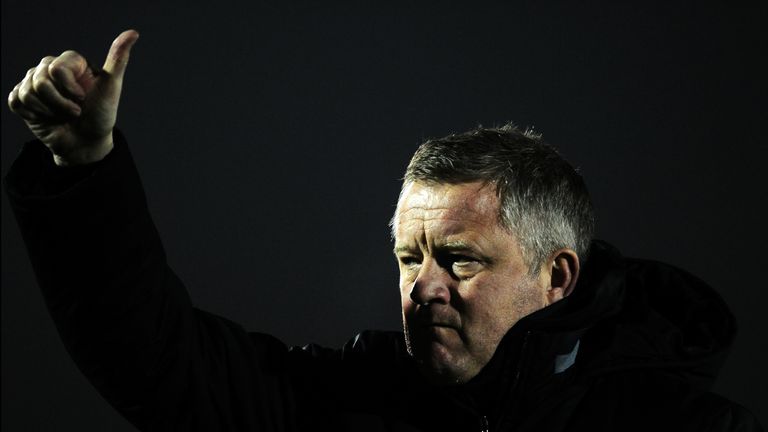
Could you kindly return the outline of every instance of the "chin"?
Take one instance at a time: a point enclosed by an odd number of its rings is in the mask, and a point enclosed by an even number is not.
[[[443,368],[436,368],[432,365],[428,365],[422,362],[418,362],[419,370],[424,378],[429,382],[434,385],[442,387],[445,386],[450,386],[462,384],[468,381],[464,379],[453,371]]]
[[[478,371],[473,370],[468,363],[467,359],[455,355],[450,352],[443,346],[432,344],[432,346],[420,351],[418,346],[411,354],[416,361],[420,372],[430,383],[440,386],[448,386],[466,383],[474,377]]]
[[[449,340],[444,339],[439,341],[429,335],[411,332],[407,324],[404,328],[405,341],[408,353],[415,360],[422,375],[432,384],[443,386],[462,384],[470,380],[479,372],[480,368],[475,368],[468,353],[463,351],[460,346],[456,346]]]

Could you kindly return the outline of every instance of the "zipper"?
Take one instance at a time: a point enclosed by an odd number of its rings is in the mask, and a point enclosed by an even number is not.
[[[514,407],[519,397],[522,371],[524,367],[526,351],[532,331],[529,330],[524,333],[519,353],[519,357],[515,368],[513,382],[510,388],[509,396]],[[481,415],[479,419],[480,432],[490,432],[489,420],[486,415]],[[501,415],[495,424],[500,428],[497,430],[507,430],[503,427],[510,422],[510,418]],[[479,414],[476,410],[475,414]]]
[[[520,384],[521,374],[523,369],[523,365],[525,353],[528,343],[529,337],[532,331],[528,330],[524,335],[523,341],[521,347],[518,362],[516,369],[515,378],[513,386],[513,391],[517,392],[518,388],[517,388]]]
[[[483,432],[489,432],[489,426],[487,416],[483,415],[480,419],[480,431]]]
[[[513,383],[508,394],[508,403],[512,406],[513,412],[510,414],[500,416],[495,425],[500,430],[507,430],[513,420],[512,419],[520,414],[516,405],[520,398],[522,374],[524,368],[527,364],[526,357],[526,351],[528,347],[530,337],[532,332],[529,330],[524,333],[519,353],[519,357],[516,365]],[[487,418],[486,421],[486,427],[485,432],[489,431],[487,424]]]

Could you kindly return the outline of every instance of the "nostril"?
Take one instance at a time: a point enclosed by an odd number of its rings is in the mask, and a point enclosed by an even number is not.
[[[411,287],[410,296],[411,300],[416,304],[422,306],[427,306],[433,303],[447,304],[450,297],[448,287],[439,280],[431,280],[417,279]]]
[[[409,297],[415,304],[419,305],[423,305],[425,303],[418,297],[417,292],[417,283],[419,282],[414,282],[411,287],[410,289],[410,293]]]

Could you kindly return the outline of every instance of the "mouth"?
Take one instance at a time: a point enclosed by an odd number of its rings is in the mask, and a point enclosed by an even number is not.
[[[447,314],[433,313],[429,313],[423,310],[421,314],[417,312],[411,321],[417,326],[425,329],[442,328],[447,328],[457,330],[459,327],[454,324],[454,320],[447,316],[440,316]]]
[[[437,328],[448,328],[455,329],[455,327],[449,324],[441,323],[427,323],[422,325],[423,327],[430,328],[434,327]]]
[[[459,330],[455,326],[445,323],[425,323],[418,326],[417,332],[423,336],[430,340],[437,338],[437,340],[441,340],[446,337],[449,337],[449,335],[458,334]]]

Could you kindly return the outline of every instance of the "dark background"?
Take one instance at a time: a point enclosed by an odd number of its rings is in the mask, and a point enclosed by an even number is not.
[[[186,282],[196,305],[240,322],[248,329],[271,332],[292,345],[313,341],[336,347],[363,328],[400,328],[397,275],[386,225],[396,203],[401,173],[417,144],[424,138],[512,120],[539,131],[585,174],[597,207],[599,236],[617,245],[627,255],[657,258],[687,269],[717,287],[738,318],[741,332],[714,390],[750,408],[764,424],[768,421],[766,282],[765,188],[766,62],[766,7],[723,2],[549,3],[532,1],[458,6],[442,4],[396,5],[390,2],[316,4],[299,2],[202,3],[2,0],[2,90],[7,93],[41,57],[74,48],[100,65],[114,36],[131,26],[142,33],[129,64],[118,123],[128,137],[172,266]],[[132,430],[85,381],[67,355],[46,312],[5,195],[2,199],[2,430]],[[2,171],[5,175],[21,144],[32,136],[6,108],[2,110]]]

